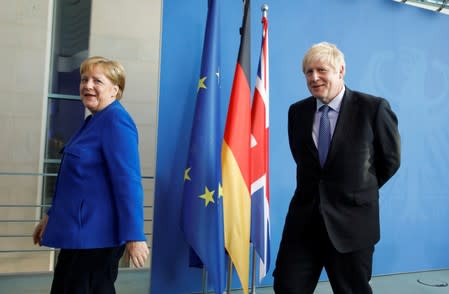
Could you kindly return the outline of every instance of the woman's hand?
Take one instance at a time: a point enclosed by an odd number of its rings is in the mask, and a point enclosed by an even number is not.
[[[46,226],[48,222],[48,215],[45,215],[40,221],[38,224],[35,228],[32,236],[33,238],[33,242],[35,245],[37,244],[41,245],[41,240],[45,230]]]
[[[147,245],[146,241],[130,241],[126,244],[126,248],[129,255],[135,267],[140,268],[138,267],[143,267],[145,262],[148,257],[149,253],[148,245]]]

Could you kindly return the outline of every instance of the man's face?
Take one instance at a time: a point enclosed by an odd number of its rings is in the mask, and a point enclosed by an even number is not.
[[[306,67],[304,71],[307,83],[308,88],[312,95],[323,102],[323,103],[328,104],[331,100],[337,96],[344,86],[344,82],[343,78],[344,74],[344,68],[343,64],[339,69],[336,70],[328,64],[318,60],[310,62]]]

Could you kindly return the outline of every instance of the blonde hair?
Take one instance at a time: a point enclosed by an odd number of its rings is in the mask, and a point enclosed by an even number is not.
[[[315,44],[308,50],[303,59],[302,66],[303,73],[305,73],[305,68],[311,63],[316,61],[320,61],[329,65],[335,70],[339,70],[341,66],[345,66],[344,54],[333,44],[326,42],[321,42],[316,44]]]
[[[118,86],[119,88],[116,98],[118,100],[120,100],[124,91],[125,85],[126,80],[124,67],[118,62],[113,60],[110,60],[104,57],[98,56],[90,57],[83,61],[80,67],[80,74],[82,75],[88,71],[90,71],[96,66],[100,66],[103,71],[105,76],[114,84]]]

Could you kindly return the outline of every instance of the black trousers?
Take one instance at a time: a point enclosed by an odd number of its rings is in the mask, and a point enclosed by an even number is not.
[[[302,235],[290,229],[294,228],[290,226],[288,231],[284,231],[276,263],[276,267],[273,274],[274,278],[274,291],[278,294],[313,294],[316,287],[323,267],[326,271],[334,294],[373,294],[369,282],[371,278],[372,268],[372,261],[374,246],[358,251],[347,253],[341,253],[336,250],[329,239],[321,214],[317,211],[312,222],[312,227],[308,229],[306,234]]]
[[[61,249],[55,269],[51,290],[51,294],[116,294],[114,284],[118,274],[118,263],[124,251],[125,245],[117,247],[94,249]]]

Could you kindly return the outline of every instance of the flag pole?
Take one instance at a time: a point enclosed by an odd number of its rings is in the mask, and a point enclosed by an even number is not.
[[[252,244],[252,279],[251,294],[256,294],[256,252],[254,244]]]
[[[266,3],[262,5],[261,8],[262,13],[263,17],[267,17],[269,7]]]
[[[207,294],[208,290],[207,279],[208,281],[208,273],[203,264],[202,277],[202,288],[203,288],[202,292],[203,294]]]
[[[229,256],[228,261],[228,270],[227,285],[227,289],[226,293],[229,294],[231,293],[232,275],[233,266],[231,258]]]
[[[255,248],[254,244],[253,242],[252,251],[252,279],[251,294],[256,294],[256,259],[257,261],[256,254],[257,254]],[[269,7],[266,3],[261,6],[262,16],[263,18],[267,18],[267,16]]]

